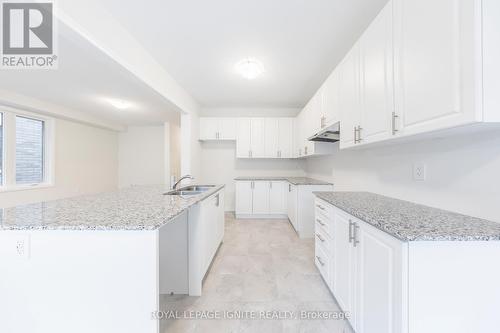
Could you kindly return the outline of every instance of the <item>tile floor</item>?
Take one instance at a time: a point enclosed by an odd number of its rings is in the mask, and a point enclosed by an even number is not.
[[[301,311],[320,311],[325,314],[340,310],[329,292],[314,264],[314,240],[300,240],[287,220],[236,220],[232,214],[227,214],[224,241],[204,282],[202,297],[174,296],[161,296],[161,310],[166,311],[209,311],[203,314],[226,314],[245,313],[256,316],[255,319],[238,320],[234,319],[161,319],[161,333],[181,332],[186,333],[196,332],[211,333],[241,332],[276,333],[284,332],[339,333],[352,333],[346,321],[335,319],[322,320],[300,319],[291,316],[284,319],[261,319],[261,311],[289,311],[295,315],[300,315]],[[273,315],[278,312],[269,312]]]

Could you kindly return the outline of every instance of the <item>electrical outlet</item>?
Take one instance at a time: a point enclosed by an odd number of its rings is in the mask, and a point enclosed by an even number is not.
[[[423,163],[415,163],[413,166],[413,179],[416,181],[425,181],[426,177],[426,165]]]
[[[26,237],[22,237],[17,239],[15,243],[15,252],[17,256],[21,258],[28,259],[29,257],[29,238],[27,235]]]

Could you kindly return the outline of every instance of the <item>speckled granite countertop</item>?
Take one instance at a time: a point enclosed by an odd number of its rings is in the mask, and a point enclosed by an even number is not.
[[[237,181],[274,181],[287,181],[295,185],[334,185],[331,183],[327,182],[306,177],[282,177],[278,176],[274,177],[270,176],[260,176],[262,177],[257,176],[253,177],[249,176],[250,177],[238,177],[234,179]]]
[[[413,203],[366,192],[315,192],[316,196],[354,216],[403,241],[500,241],[500,223],[493,222],[456,213]]]
[[[162,194],[170,190],[165,186],[160,185],[156,186],[138,186],[112,192],[37,203],[7,208],[0,210],[0,230],[154,230],[167,223],[190,207],[222,189],[225,185],[218,185],[212,189],[201,194],[188,197],[171,196]]]

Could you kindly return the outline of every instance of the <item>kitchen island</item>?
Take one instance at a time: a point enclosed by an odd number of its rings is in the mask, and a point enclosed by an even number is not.
[[[166,186],[139,186],[113,192],[31,204],[2,209],[0,216],[0,332],[159,332],[159,323],[151,317],[159,308],[160,294],[180,294],[201,295],[202,280],[222,240],[224,229],[223,186],[219,185],[202,192],[184,196],[163,194],[169,190]]]

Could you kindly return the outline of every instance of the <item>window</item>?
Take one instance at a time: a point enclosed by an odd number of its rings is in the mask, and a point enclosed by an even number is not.
[[[43,183],[44,179],[44,121],[28,118],[21,116],[16,116],[16,184],[32,184]]]
[[[50,184],[53,180],[50,173],[52,144],[51,137],[52,120],[48,118],[29,113],[22,112],[7,108],[0,109],[0,191],[30,188]]]

